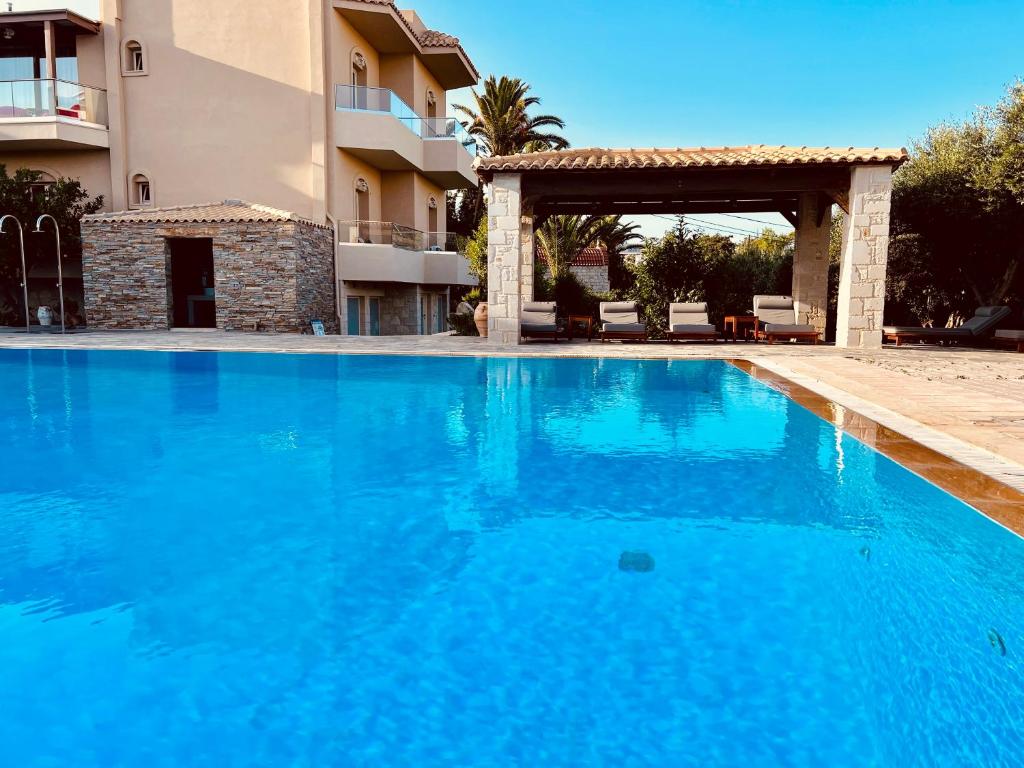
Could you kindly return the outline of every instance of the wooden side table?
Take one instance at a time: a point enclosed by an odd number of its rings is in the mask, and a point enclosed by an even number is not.
[[[570,341],[574,338],[577,324],[584,325],[586,329],[586,336],[588,341],[593,340],[593,318],[589,315],[569,315],[567,323],[567,336]]]
[[[748,328],[752,333],[756,328],[756,317],[753,315],[729,315],[724,318],[724,330],[727,341],[731,335],[732,341],[736,342],[741,334],[745,341],[749,339]]]

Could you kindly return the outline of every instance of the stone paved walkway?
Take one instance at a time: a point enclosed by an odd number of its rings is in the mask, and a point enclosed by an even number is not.
[[[427,337],[324,337],[204,331],[143,332],[127,331],[61,335],[0,333],[0,347],[56,347],[100,349],[213,350],[219,351],[517,356],[602,356],[622,358],[739,358],[755,362],[1018,489],[1024,491],[1024,355],[1013,352],[922,347],[889,348],[871,352],[840,350],[830,346],[742,344],[637,344],[586,342],[538,342],[517,346],[500,346],[483,339],[442,335]]]

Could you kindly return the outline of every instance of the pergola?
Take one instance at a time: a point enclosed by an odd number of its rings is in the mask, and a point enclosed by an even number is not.
[[[904,149],[761,146],[675,149],[579,149],[483,158],[477,168],[482,179],[489,184],[488,310],[490,339],[500,343],[518,343],[521,303],[533,299],[534,221],[553,214],[684,214],[781,212],[796,230],[792,292],[802,321],[824,329],[827,303],[828,255],[832,204],[837,204],[848,214],[843,235],[837,325],[837,346],[866,348],[881,347],[892,171],[908,158]]]

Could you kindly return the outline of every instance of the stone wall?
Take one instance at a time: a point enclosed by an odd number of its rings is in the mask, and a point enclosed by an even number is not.
[[[831,201],[815,193],[805,193],[800,196],[793,263],[792,291],[798,315],[797,323],[814,325],[820,332],[825,333],[828,297],[829,245],[831,226]]]
[[[592,292],[599,293],[605,293],[609,291],[610,287],[607,266],[571,266],[570,271],[576,277],[578,281]]]
[[[83,276],[86,323],[92,328],[166,329],[169,325],[167,244],[156,225],[91,220],[86,217],[81,224],[83,247]]]
[[[170,254],[169,238],[208,238],[212,240],[217,327],[224,330],[308,331],[310,318],[322,319],[328,331],[337,331],[333,281],[333,238],[331,229],[297,221],[189,223],[124,222],[88,218],[83,221],[83,268],[87,323],[95,328],[166,329],[171,325]]]
[[[881,347],[887,263],[892,172],[890,166],[859,166],[852,169],[849,196],[850,215],[846,217],[842,247],[838,301],[836,346],[841,347],[876,348]]]
[[[381,335],[417,335],[419,331],[419,288],[415,285],[393,284],[381,284],[384,292],[381,302]]]
[[[334,234],[332,228],[318,226],[303,222],[294,223],[298,245],[297,258],[297,299],[299,319],[322,319],[327,333],[339,333],[334,275]]]

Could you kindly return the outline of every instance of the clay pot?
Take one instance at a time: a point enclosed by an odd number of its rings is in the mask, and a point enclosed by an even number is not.
[[[53,313],[50,307],[45,305],[39,307],[37,311],[37,317],[41,326],[51,326],[53,321]]]
[[[488,306],[486,302],[479,303],[474,312],[474,321],[480,336],[483,337],[488,337]]]

